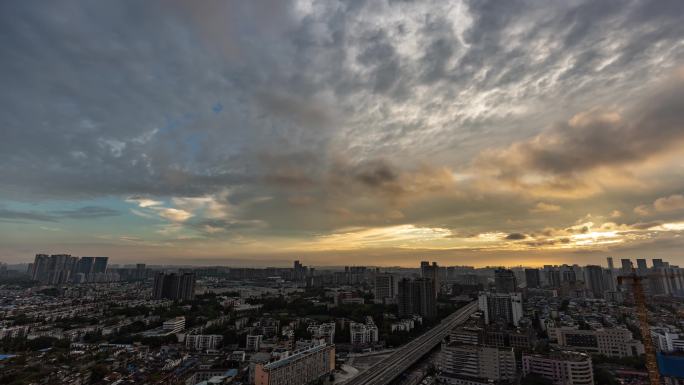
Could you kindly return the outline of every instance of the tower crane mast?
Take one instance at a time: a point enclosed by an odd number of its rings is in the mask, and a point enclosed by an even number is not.
[[[634,300],[645,352],[646,366],[650,381],[650,385],[662,385],[658,368],[655,347],[651,335],[648,319],[648,313],[644,291],[642,283],[644,278],[636,274],[636,271],[633,267],[632,274],[618,277],[618,282],[621,286],[624,283],[630,285],[632,289]]]

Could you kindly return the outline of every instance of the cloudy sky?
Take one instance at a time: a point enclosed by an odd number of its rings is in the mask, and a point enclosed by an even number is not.
[[[404,1],[396,0],[310,1],[9,1],[0,2],[0,258],[7,262],[29,261],[38,252],[109,256],[114,262],[183,263],[239,265],[287,265],[294,257],[315,265],[373,264],[415,266],[420,259],[438,260],[441,264],[525,264],[602,262],[605,256],[662,257],[684,265],[684,4],[681,0],[641,1]]]

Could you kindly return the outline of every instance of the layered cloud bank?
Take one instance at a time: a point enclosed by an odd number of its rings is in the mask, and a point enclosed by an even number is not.
[[[376,264],[413,264],[410,259],[428,254],[447,263],[518,263],[520,254],[531,255],[529,263],[612,254],[662,255],[679,260],[684,226],[684,4],[680,1],[578,1],[544,4],[522,1],[379,1],[123,2],[94,5],[80,0],[51,5],[12,1],[0,4],[0,39],[3,49],[0,83],[7,91],[0,96],[0,256],[19,261],[36,252],[50,249],[161,261],[219,263],[242,258],[270,263],[301,255],[318,264],[342,264],[372,256]]]

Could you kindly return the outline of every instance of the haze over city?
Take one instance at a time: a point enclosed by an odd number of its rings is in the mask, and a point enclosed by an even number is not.
[[[663,258],[684,265],[684,1],[607,1],[530,2],[522,1],[278,1],[231,2],[131,1],[103,2],[64,1],[56,2],[5,1],[0,4],[0,133],[0,260],[10,263],[31,262],[37,253],[108,256],[113,263],[186,264],[252,266],[290,266],[294,258],[315,266],[333,265],[416,266],[419,260],[434,260],[443,265],[541,265],[551,263],[601,263],[606,256]]]

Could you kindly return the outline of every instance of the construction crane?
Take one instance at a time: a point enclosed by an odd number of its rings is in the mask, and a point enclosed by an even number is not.
[[[646,366],[650,381],[650,385],[662,385],[657,362],[656,352],[651,335],[648,319],[648,312],[646,306],[646,301],[642,283],[644,278],[637,275],[636,270],[632,267],[632,274],[618,277],[618,284],[628,283],[631,286],[633,295],[645,352]]]

